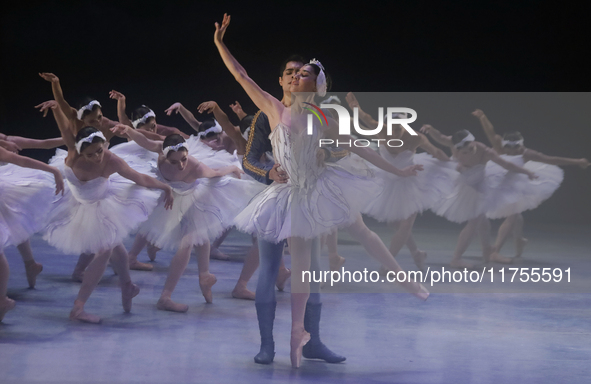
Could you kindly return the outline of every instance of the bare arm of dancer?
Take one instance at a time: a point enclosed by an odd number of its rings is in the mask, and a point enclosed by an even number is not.
[[[476,109],[472,114],[480,120],[483,129],[488,139],[490,144],[493,148],[498,154],[503,154],[504,152],[502,145],[502,140],[501,136],[496,133],[492,124],[482,110]]]
[[[247,115],[243,110],[239,102],[237,101],[233,102],[235,103],[228,105],[237,116],[240,120],[244,119]]]
[[[198,166],[196,167],[195,172],[195,178],[210,178],[226,176],[226,175],[233,174],[236,178],[240,178],[244,172],[239,168],[235,166],[229,166],[217,169],[211,169],[201,162],[200,162]]]
[[[121,93],[117,91],[113,90],[109,93],[109,98],[117,100],[117,114],[119,122],[128,126],[133,127],[132,123],[126,113],[126,97]]]
[[[119,124],[112,128],[111,129],[112,132],[123,136],[128,138],[134,141],[139,145],[147,150],[161,154],[162,152],[162,141],[151,140],[142,133],[126,125]]]
[[[534,173],[528,170],[510,162],[503,159],[494,151],[490,148],[486,147],[483,143],[475,143],[478,145],[484,147],[485,151],[485,155],[484,156],[486,160],[492,161],[496,163],[509,171],[519,173],[525,174],[532,180],[538,177]]]
[[[352,146],[349,150],[378,167],[386,171],[401,177],[412,176],[416,175],[418,171],[423,170],[423,166],[418,164],[407,167],[402,170],[394,166],[382,157],[375,151],[369,148]],[[350,135],[339,135],[338,125],[334,119],[328,118],[329,126],[326,132],[328,138],[335,140],[355,140]]]
[[[13,153],[3,149],[4,148],[0,148],[0,161],[11,163],[21,167],[31,168],[51,173],[54,177],[56,186],[56,190],[55,194],[63,193],[64,189],[64,184],[63,179],[61,173],[58,169],[40,161]]]
[[[377,127],[379,123],[375,120],[371,116],[361,109],[358,101],[353,93],[349,92],[346,96],[346,99],[351,110],[358,108],[359,117],[364,124],[368,127]]]
[[[156,129],[158,133],[162,136],[167,136],[173,134],[177,134],[181,136],[186,140],[191,136],[174,127],[165,126],[160,124],[156,124]]]
[[[8,136],[1,134],[0,135],[0,146],[8,151],[15,153],[17,153],[23,149],[20,147],[15,143],[7,140]]]
[[[429,136],[434,139],[434,140],[440,144],[450,148],[453,148],[453,144],[451,136],[448,136],[444,135],[436,129],[430,125],[426,124],[421,127],[420,132]]]
[[[182,114],[181,115],[184,119],[195,131],[199,132],[202,123],[198,121],[192,113],[183,106],[180,102],[176,102],[167,109],[166,108],[165,112],[169,117],[173,112]]]
[[[569,165],[573,165],[581,167],[582,169],[586,169],[591,163],[585,158],[578,159],[561,157],[551,156],[546,155],[539,152],[528,149],[527,148],[524,154],[524,159],[528,161],[535,161],[548,164],[555,165],[563,165],[561,166]]]
[[[420,139],[421,140],[419,146],[421,148],[434,157],[439,160],[444,161],[450,161],[450,158],[446,155],[444,151],[434,146],[425,135],[419,133]]]
[[[201,113],[205,112],[208,113],[213,113],[215,118],[218,122],[222,128],[240,150],[238,154],[244,154],[245,151],[246,141],[241,134],[240,128],[233,125],[230,121],[226,113],[222,111],[218,104],[214,101],[209,101],[200,104],[196,109]]]
[[[52,73],[38,73],[41,77],[52,84],[52,90],[55,100],[58,104],[60,108],[68,120],[77,120],[77,110],[69,105],[64,98],[60,83],[58,77]]]
[[[56,100],[49,100],[34,107],[39,109],[39,112],[43,113],[43,117],[46,117],[50,109],[58,126],[69,127],[74,123],[70,122],[59,106]],[[59,144],[49,147],[49,146],[42,149],[50,149],[58,146],[65,145],[63,138],[57,138],[61,141]],[[57,143],[57,141],[53,142],[49,142],[48,145],[52,145]],[[49,139],[52,140],[58,140],[56,139]]]
[[[223,37],[230,22],[230,16],[225,13],[221,27],[216,21],[215,26],[216,30],[214,36],[214,42],[226,66],[234,77],[243,88],[254,103],[259,108],[268,116],[272,128],[276,126],[281,120],[281,115],[285,107],[280,101],[261,89],[248,75],[245,70],[232,55],[226,46],[223,41]]]

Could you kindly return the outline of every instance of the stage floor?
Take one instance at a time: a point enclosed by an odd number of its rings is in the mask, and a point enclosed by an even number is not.
[[[110,267],[86,305],[87,310],[103,317],[103,324],[97,325],[70,322],[67,317],[80,286],[69,279],[77,257],[61,255],[36,236],[32,240],[35,257],[45,266],[34,290],[27,289],[23,263],[14,246],[5,250],[11,269],[8,295],[18,303],[0,325],[0,383],[262,383],[276,381],[333,383],[588,383],[591,376],[591,260],[591,232],[588,227],[542,226],[525,222],[529,243],[522,258],[506,268],[571,268],[570,283],[532,283],[517,285],[497,282],[435,284],[427,301],[423,303],[394,284],[345,284],[324,290],[321,329],[322,340],[333,350],[347,357],[347,361],[338,365],[304,359],[300,370],[292,370],[289,359],[290,297],[288,284],[285,292],[277,292],[278,306],[274,330],[276,355],[273,365],[258,365],[252,361],[260,342],[254,302],[230,298],[242,266],[241,259],[250,242],[249,237],[232,231],[221,249],[233,256],[231,261],[212,261],[210,269],[217,277],[213,304],[206,304],[199,290],[196,261],[193,257],[173,296],[176,301],[188,304],[191,308],[184,314],[159,311],[155,307],[165,279],[171,252],[159,252],[152,272],[131,271],[132,278],[142,289],[134,300],[132,314],[123,314],[117,280]],[[418,218],[414,234],[419,247],[428,252],[427,265],[433,269],[447,268],[460,227],[441,221],[425,224]],[[339,253],[348,259],[344,266],[348,270],[377,270],[378,264],[343,231],[339,235]],[[416,269],[405,248],[397,258],[404,269]],[[467,253],[467,260],[479,262],[479,242],[475,241]],[[390,229],[372,223],[373,227],[388,245]],[[248,287],[254,290],[257,277],[256,273]],[[324,250],[322,261],[324,268],[329,264]],[[147,261],[145,250],[138,258]],[[510,255],[512,243],[504,247]],[[498,269],[504,265],[486,265]],[[374,293],[351,293],[357,290]]]

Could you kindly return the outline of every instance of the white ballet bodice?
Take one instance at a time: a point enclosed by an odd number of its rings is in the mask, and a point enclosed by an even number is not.
[[[106,196],[109,188],[109,178],[100,177],[87,181],[80,181],[76,176],[71,168],[65,165],[64,172],[69,189],[73,195],[80,203],[87,204],[92,204],[98,202]]]
[[[460,174],[460,179],[468,185],[480,191],[480,187],[483,183],[485,179],[486,173],[486,164],[478,164],[474,166],[463,170]]]

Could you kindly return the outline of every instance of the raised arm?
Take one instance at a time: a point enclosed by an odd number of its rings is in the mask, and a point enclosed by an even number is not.
[[[114,127],[110,129],[113,133],[128,137],[142,147],[152,152],[155,152],[161,154],[162,152],[162,142],[160,141],[151,140],[143,134],[132,128],[126,125],[119,124]]]
[[[60,108],[68,120],[77,120],[77,110],[69,105],[64,98],[60,83],[58,77],[52,73],[38,73],[42,78],[51,83],[53,95],[55,100],[58,104]]]
[[[421,148],[434,157],[439,160],[444,161],[450,161],[450,159],[444,151],[434,146],[425,135],[419,133],[420,137],[420,142],[419,147]]]
[[[224,17],[221,27],[216,21],[215,26],[216,30],[214,36],[214,41],[223,60],[226,66],[234,77],[243,88],[257,107],[261,109],[268,117],[273,127],[280,122],[282,110],[286,107],[277,99],[261,89],[247,74],[245,70],[232,55],[226,46],[223,41],[223,37],[230,22],[230,16],[224,13]]]
[[[453,149],[453,144],[451,136],[444,135],[436,129],[430,125],[426,124],[421,127],[420,132],[427,135],[433,139],[440,144]]]
[[[186,122],[197,132],[199,132],[202,123],[197,120],[194,115],[179,102],[176,102],[167,109],[166,108],[165,112],[169,117],[173,113],[180,113]]]
[[[486,159],[494,162],[501,166],[509,171],[519,173],[525,174],[532,180],[538,177],[532,172],[515,164],[505,160],[500,157],[496,152],[489,148],[486,148],[486,153],[485,155]]]
[[[206,112],[207,113],[212,113],[222,128],[225,133],[231,138],[239,149],[240,149],[239,154],[244,154],[245,151],[246,141],[243,137],[240,131],[240,128],[233,125],[230,121],[227,115],[219,106],[215,101],[209,101],[200,104],[197,108],[200,113]]]
[[[59,127],[67,127],[71,132],[75,132],[75,122],[68,119],[59,106],[56,100],[49,100],[34,107],[39,109],[39,112],[43,113],[43,117],[46,117],[50,109],[58,126]],[[58,145],[65,145],[63,143]]]
[[[239,102],[237,101],[235,101],[235,102],[229,105],[232,110],[237,116],[240,120],[244,119],[247,115],[243,110]]]
[[[54,177],[56,185],[56,195],[61,192],[63,195],[64,185],[63,179],[61,173],[58,169],[40,161],[13,153],[6,150],[0,147],[0,161],[14,164],[18,166],[23,167],[35,169],[51,173]]]
[[[504,153],[502,145],[502,140],[501,136],[497,135],[492,124],[482,110],[478,109],[471,113],[480,120],[480,122],[490,144],[496,152],[500,154]]]
[[[573,165],[581,167],[582,169],[586,169],[590,164],[588,160],[584,158],[577,159],[561,157],[551,156],[546,155],[539,152],[528,149],[527,148],[524,154],[524,158],[529,161],[535,161],[548,164],[561,166],[566,166]]]
[[[126,113],[126,97],[121,93],[117,91],[113,90],[108,94],[111,99],[117,100],[117,114],[119,122],[128,126],[133,127],[132,123]]]

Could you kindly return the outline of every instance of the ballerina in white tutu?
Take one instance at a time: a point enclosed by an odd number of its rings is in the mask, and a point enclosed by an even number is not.
[[[370,191],[376,187],[375,182],[366,175],[354,174],[338,166],[324,167],[317,164],[318,139],[324,137],[349,140],[349,136],[339,136],[336,122],[331,119],[328,126],[320,127],[316,123],[313,135],[306,135],[306,117],[303,113],[304,102],[313,102],[314,91],[323,96],[327,91],[324,71],[320,63],[315,61],[303,66],[293,79],[290,90],[296,98],[292,107],[285,107],[280,101],[261,89],[247,74],[243,67],[232,56],[222,40],[231,18],[225,14],[221,27],[217,22],[214,41],[226,66],[253,101],[267,116],[273,129],[270,138],[272,142],[275,160],[287,172],[289,179],[287,183],[274,183],[258,194],[236,219],[236,224],[239,229],[276,242],[289,238],[292,258],[292,292],[291,297],[292,309],[291,356],[292,367],[300,367],[303,347],[311,337],[304,329],[304,312],[310,291],[309,283],[300,278],[303,272],[310,270],[311,247],[312,239],[330,231],[339,226],[348,226],[355,229],[361,219],[360,211],[371,195]],[[353,147],[352,151],[379,167],[399,175],[413,175],[423,167],[417,165],[401,170],[393,166],[370,149]],[[352,230],[362,238],[363,246],[378,247],[383,244],[375,234]],[[386,249],[384,253],[375,252],[385,257],[380,262],[395,271],[402,270]],[[405,285],[424,299],[429,294],[419,283]],[[301,95],[309,96],[302,100]],[[368,239],[371,245],[365,243]]]
[[[209,254],[210,240],[217,237],[232,224],[233,218],[250,200],[250,196],[263,189],[257,182],[239,180],[224,176],[231,174],[239,178],[243,170],[231,165],[218,170],[213,170],[195,158],[189,155],[185,140],[180,135],[170,135],[162,142],[152,141],[126,126],[119,125],[114,128],[118,133],[126,135],[145,148],[158,154],[157,176],[173,188],[175,199],[175,207],[170,211],[166,211],[163,205],[159,205],[150,216],[148,220],[140,226],[133,248],[137,250],[149,241],[159,248],[177,251],[170,264],[170,270],[161,296],[157,304],[157,309],[181,312],[187,312],[188,305],[172,302],[171,295],[188,263],[192,248],[195,247],[198,261],[200,287],[207,303],[212,303],[212,287],[216,281],[215,276],[209,272]]]
[[[378,169],[376,175],[384,180],[383,191],[376,199],[372,200],[364,212],[380,221],[394,224],[395,228],[389,250],[395,258],[406,243],[415,263],[420,270],[425,270],[426,252],[419,250],[412,235],[412,230],[417,214],[429,209],[444,196],[451,192],[452,182],[452,176],[455,172],[448,156],[440,149],[431,144],[427,137],[419,132],[417,136],[412,136],[400,124],[394,124],[392,128],[392,135],[387,135],[383,129],[376,137],[385,141],[393,139],[400,139],[403,143],[401,147],[379,146],[378,151],[383,158],[398,168],[402,168],[415,164],[421,164],[425,169],[415,177],[407,178],[396,176]],[[378,126],[378,122],[362,110],[354,94],[349,92],[347,99],[350,109],[358,108],[360,119],[369,127]],[[415,154],[418,148],[424,149],[427,153]]]
[[[478,231],[480,238],[485,262],[494,261],[508,264],[511,260],[493,253],[490,243],[490,222],[486,217],[486,213],[499,207],[501,195],[491,179],[486,176],[486,164],[491,161],[512,172],[524,174],[531,179],[537,177],[531,171],[500,158],[496,152],[480,142],[476,142],[474,136],[466,130],[457,131],[453,136],[446,136],[430,125],[425,125],[421,128],[421,132],[427,134],[439,143],[450,148],[454,159],[458,162],[457,169],[459,173],[453,191],[434,205],[432,209],[435,213],[453,222],[459,223],[468,222],[460,234],[458,240],[451,264],[454,268],[473,268],[474,265],[463,260],[462,256]]]
[[[30,236],[41,229],[46,222],[48,212],[55,195],[64,191],[64,182],[59,170],[39,161],[22,156],[7,150],[0,143],[0,163],[4,162],[13,164],[17,169],[13,171],[9,170],[0,170],[0,320],[1,322],[6,312],[14,308],[15,302],[7,297],[7,287],[9,275],[9,266],[3,251],[5,247],[13,245],[19,246],[27,242]],[[43,174],[27,172],[20,166],[49,173],[53,175],[55,186]],[[21,141],[17,139],[9,141],[13,143]],[[9,167],[3,164],[0,168]],[[5,135],[0,141],[5,141]]]
[[[584,158],[577,159],[552,156],[548,156],[525,147],[523,136],[518,132],[507,133],[502,137],[496,133],[492,124],[482,110],[477,109],[472,114],[480,120],[483,129],[494,150],[505,160],[530,170],[539,177],[535,180],[528,180],[525,176],[512,172],[508,172],[495,164],[491,164],[490,174],[494,177],[500,177],[500,193],[504,195],[504,203],[497,208],[486,213],[488,218],[495,219],[505,218],[499,229],[493,250],[493,254],[498,254],[511,233],[514,237],[516,253],[515,257],[520,257],[528,240],[523,237],[523,220],[522,212],[536,208],[557,190],[563,179],[563,171],[557,166],[572,165],[586,169],[590,164],[588,160]]]
[[[121,159],[105,148],[106,138],[101,132],[92,127],[84,127],[75,136],[67,125],[58,124],[68,150],[63,169],[68,188],[64,196],[53,204],[44,238],[51,245],[68,254],[95,254],[84,275],[81,288],[70,315],[70,319],[94,323],[100,322],[100,317],[84,312],[84,306],[103,274],[110,257],[120,280],[123,307],[126,312],[130,312],[132,300],[139,292],[139,288],[130,281],[127,253],[122,242],[140,223],[146,220],[160,198],[164,199],[167,208],[172,207],[173,198],[170,186],[146,175],[136,172]],[[147,189],[141,187],[164,190],[164,197],[160,192]]]

